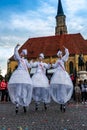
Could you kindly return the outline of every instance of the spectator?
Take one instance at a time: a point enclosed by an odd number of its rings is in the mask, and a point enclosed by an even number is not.
[[[78,83],[76,83],[75,88],[75,95],[76,103],[80,103],[81,101],[81,91],[80,87]]]
[[[76,77],[73,73],[70,75],[73,85],[74,88],[73,89],[72,99],[75,101],[75,87],[76,81]]]
[[[7,87],[4,77],[3,80],[2,79],[0,87],[1,91],[1,102],[5,101],[6,91],[7,88],[5,87]]]
[[[83,80],[85,81],[81,83],[81,91],[82,99],[82,103],[85,104],[86,102],[86,86],[87,88],[86,80]]]

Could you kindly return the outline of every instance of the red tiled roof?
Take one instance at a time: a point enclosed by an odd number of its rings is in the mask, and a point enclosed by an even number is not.
[[[22,49],[27,49],[28,53],[28,59],[34,58],[39,57],[37,56],[41,53],[44,53],[45,57],[54,56],[56,56],[56,54],[59,48],[63,50],[64,50],[63,47],[64,46],[69,49],[69,51],[71,55],[83,53],[83,54],[87,54],[87,40],[84,40],[84,39],[80,33],[76,34],[65,34],[61,35],[49,36],[43,37],[31,38],[27,40],[19,50],[20,53]]]

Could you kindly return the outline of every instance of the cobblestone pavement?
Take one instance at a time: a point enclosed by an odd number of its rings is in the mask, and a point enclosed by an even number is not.
[[[23,109],[22,107],[19,108],[19,112],[16,116],[15,111],[15,105],[14,105],[10,102],[6,103],[0,103],[0,130],[87,130],[87,105],[77,104],[73,103],[69,103],[67,106],[66,112],[64,113],[61,112],[58,104],[53,102],[51,102],[48,106],[48,108],[45,112],[43,105],[44,104],[40,104],[39,106],[39,110],[37,111],[35,111],[35,106],[34,102],[31,103],[29,107],[28,109],[27,107],[27,112],[28,113],[24,114]]]

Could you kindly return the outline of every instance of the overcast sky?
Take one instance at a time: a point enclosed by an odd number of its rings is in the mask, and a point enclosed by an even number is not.
[[[0,67],[2,71],[2,75],[4,76],[6,74],[7,70],[7,61],[13,54],[14,47],[15,47],[17,43],[20,43],[22,46],[28,38],[36,37],[45,36],[55,35],[55,30],[56,22],[55,17],[57,13],[58,0],[0,0]],[[86,38],[87,40],[87,0],[61,0],[63,8],[64,13],[66,16],[66,23],[68,31],[68,33],[81,33],[85,40]]]

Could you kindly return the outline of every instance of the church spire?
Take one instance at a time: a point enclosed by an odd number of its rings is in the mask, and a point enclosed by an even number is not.
[[[63,9],[62,6],[61,0],[59,0],[58,4],[57,15],[58,16],[64,15]]]
[[[55,31],[55,35],[57,35],[66,34],[67,32],[67,27],[65,22],[67,21],[65,21],[66,17],[64,14],[64,12],[62,6],[61,0],[58,0],[58,6],[56,18],[56,24]]]

